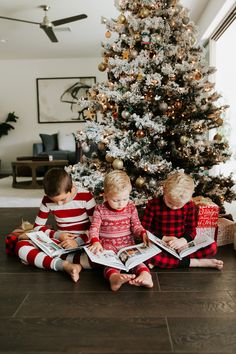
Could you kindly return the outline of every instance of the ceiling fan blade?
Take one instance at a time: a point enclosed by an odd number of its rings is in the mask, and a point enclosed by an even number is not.
[[[36,22],[32,21],[24,20],[13,18],[6,17],[2,16],[0,16],[0,18],[9,20],[22,22],[34,24],[40,24],[40,22]]]
[[[42,28],[52,42],[58,42],[58,40],[55,35],[51,26],[40,25],[40,28]]]
[[[57,20],[51,22],[54,26],[58,26],[64,24],[87,18],[87,15],[86,14],[83,14],[79,15],[70,17]]]

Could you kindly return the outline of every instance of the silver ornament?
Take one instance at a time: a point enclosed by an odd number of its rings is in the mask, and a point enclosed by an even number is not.
[[[159,109],[164,112],[167,111],[168,107],[167,103],[163,102],[160,102],[159,105]]]

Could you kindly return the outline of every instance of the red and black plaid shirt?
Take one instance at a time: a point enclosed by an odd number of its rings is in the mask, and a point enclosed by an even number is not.
[[[159,198],[155,198],[149,201],[144,212],[144,215],[142,220],[142,224],[144,228],[160,238],[164,236],[174,236],[178,238],[184,237],[188,242],[195,238],[196,234],[196,215],[195,204],[191,201],[185,204],[182,208],[173,210],[166,205],[162,197]]]

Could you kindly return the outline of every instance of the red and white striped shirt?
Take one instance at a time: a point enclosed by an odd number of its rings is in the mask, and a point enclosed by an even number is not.
[[[84,242],[87,242],[87,237],[86,232],[89,228],[95,205],[95,201],[92,194],[87,191],[77,190],[77,194],[75,195],[73,199],[66,203],[61,205],[53,202],[49,197],[45,196],[43,197],[38,214],[36,218],[34,226],[34,230],[39,231],[39,230],[45,232],[49,237],[58,239],[60,232],[67,232],[77,234],[78,236],[80,235]],[[49,214],[53,214],[57,225],[57,231],[50,229],[46,224]]]

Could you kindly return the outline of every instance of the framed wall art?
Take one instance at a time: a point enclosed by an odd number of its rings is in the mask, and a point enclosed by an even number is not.
[[[36,78],[37,90],[38,121],[38,123],[67,123],[84,122],[86,118],[87,109],[81,107],[78,101],[79,99],[87,96],[89,90],[96,81],[96,77],[61,77],[57,78]]]

